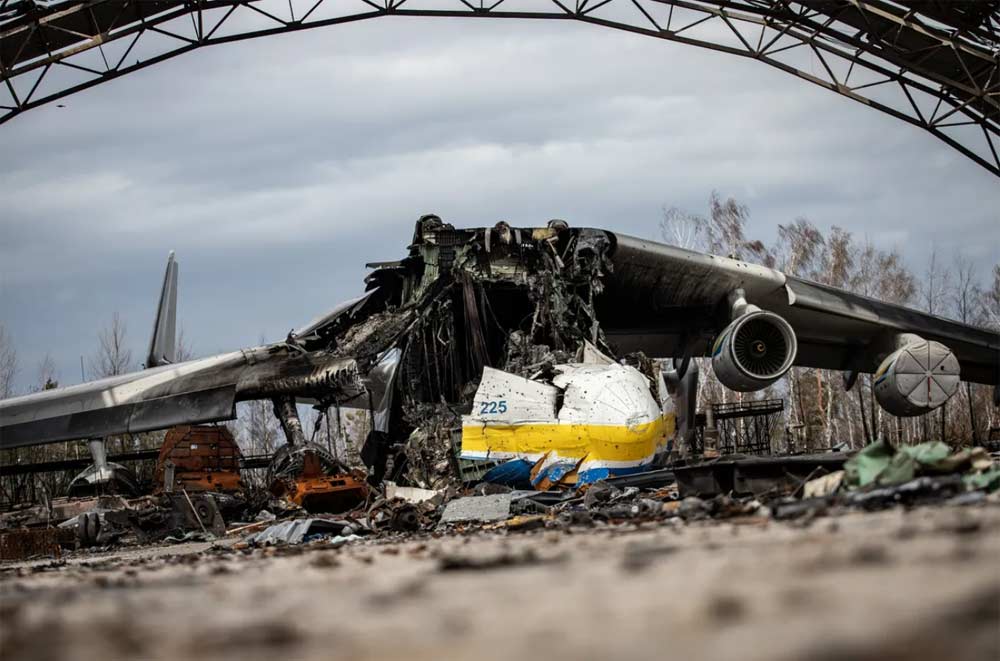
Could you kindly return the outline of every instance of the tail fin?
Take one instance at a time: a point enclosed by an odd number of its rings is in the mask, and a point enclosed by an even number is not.
[[[172,250],[168,256],[167,264],[148,354],[146,361],[147,368],[175,362],[176,340],[176,307],[178,266],[174,258],[174,254]]]

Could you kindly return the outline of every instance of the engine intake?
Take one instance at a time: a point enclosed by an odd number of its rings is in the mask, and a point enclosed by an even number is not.
[[[875,374],[875,396],[881,407],[892,415],[907,417],[924,414],[941,406],[956,393],[960,380],[960,364],[949,348],[938,342],[925,340],[913,334],[901,337],[903,345],[884,359]]]
[[[712,361],[714,372],[723,385],[733,390],[745,392],[759,390],[773,383],[783,376],[792,365],[797,353],[797,340],[791,325],[780,316],[766,311],[756,310],[744,314],[731,323],[718,337],[713,346]]]

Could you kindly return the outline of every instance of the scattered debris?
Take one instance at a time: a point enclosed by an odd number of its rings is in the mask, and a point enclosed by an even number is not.
[[[491,522],[505,520],[510,517],[513,498],[513,493],[466,497],[453,500],[446,505],[440,520],[441,525],[464,522]]]
[[[887,486],[903,484],[921,475],[964,473],[977,474],[988,472],[992,466],[992,460],[983,448],[975,448],[952,452],[948,445],[939,441],[922,443],[918,445],[895,447],[884,441],[878,441],[861,450],[845,464],[845,482],[849,488],[863,488],[871,486]]]
[[[848,455],[840,453],[815,454],[784,456],[748,457],[737,455],[691,463],[682,463],[671,467],[681,496],[711,497],[720,494],[730,494],[774,498],[793,494],[806,482],[824,473],[834,472],[842,469]]]
[[[488,555],[476,555],[456,553],[443,554],[438,561],[438,569],[443,572],[498,569],[523,565],[533,565],[560,562],[566,559],[561,554],[549,557],[542,557],[533,548],[529,547],[514,551],[504,549],[497,553]]]
[[[398,498],[410,503],[422,503],[429,502],[435,505],[441,504],[444,496],[441,491],[411,487],[401,487],[392,482],[385,482],[385,495],[386,499],[390,500]]]
[[[312,444],[304,444],[300,446],[287,445],[280,447],[271,464],[270,490],[275,497],[283,498],[311,513],[340,513],[350,511],[365,501],[370,493],[363,472],[351,470],[319,446]]]
[[[803,498],[808,499],[828,496],[838,491],[844,479],[845,472],[841,470],[810,480],[803,485]]]
[[[626,546],[622,561],[622,569],[632,572],[637,572],[647,568],[655,561],[671,556],[679,550],[677,546],[666,544],[645,542],[647,543],[631,543]]]
[[[771,517],[778,521],[801,520],[809,521],[826,513],[831,503],[830,499],[824,496],[801,499],[783,499],[771,504]]]
[[[934,477],[925,476],[896,485],[851,492],[845,495],[844,503],[849,506],[870,510],[881,509],[897,505],[905,505],[910,506],[945,501],[964,491],[965,485],[961,475],[947,475]]]
[[[0,533],[0,560],[8,561],[19,560],[25,560],[35,557],[60,557],[64,548],[71,548],[75,545],[76,537],[74,531],[61,528],[34,528],[13,530]]]
[[[343,520],[335,520],[316,518],[308,518],[285,521],[271,526],[260,532],[251,535],[244,540],[250,545],[289,544],[299,544],[314,538],[334,536],[347,541],[361,538],[356,534],[364,529],[357,524]]]

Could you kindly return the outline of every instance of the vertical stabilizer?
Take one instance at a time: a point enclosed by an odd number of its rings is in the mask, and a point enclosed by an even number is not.
[[[176,361],[176,309],[178,268],[173,251],[168,254],[167,266],[161,292],[148,354],[146,361],[146,368],[172,363]]]

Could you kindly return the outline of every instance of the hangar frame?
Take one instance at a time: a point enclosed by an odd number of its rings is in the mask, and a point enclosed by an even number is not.
[[[718,51],[760,61],[921,128],[1000,177],[1000,1],[952,2],[945,0],[205,0],[0,0],[0,124],[33,108],[199,48],[270,35],[384,17],[448,17],[571,20]]]

